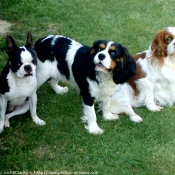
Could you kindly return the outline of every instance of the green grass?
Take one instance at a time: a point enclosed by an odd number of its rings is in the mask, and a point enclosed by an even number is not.
[[[137,108],[136,112],[145,119],[143,123],[139,124],[132,123],[126,115],[121,115],[120,120],[114,121],[103,121],[101,113],[97,113],[99,125],[105,130],[105,134],[96,136],[88,134],[80,120],[82,113],[82,101],[77,91],[70,88],[68,93],[63,95],[56,95],[48,84],[44,84],[38,91],[38,108],[37,112],[40,117],[47,122],[46,126],[38,126],[33,123],[29,112],[23,115],[10,119],[11,127],[5,130],[0,136],[0,171],[25,171],[29,172],[40,171],[55,171],[64,173],[71,172],[96,172],[100,175],[170,175],[174,174],[175,170],[175,106],[170,108],[166,107],[159,112],[150,112],[145,108]],[[90,45],[97,39],[108,39],[116,41],[122,44],[128,48],[131,54],[133,54],[147,49],[157,31],[168,26],[175,26],[174,13],[174,0],[167,1],[157,0],[153,1],[143,0],[118,1],[114,0],[83,0],[38,0],[34,1],[24,0],[0,0],[0,19],[6,20],[12,23],[12,27],[8,33],[14,37],[19,45],[23,45],[26,39],[26,32],[31,31],[35,40],[49,34],[59,34],[67,36],[85,44]],[[5,53],[5,35],[0,36],[0,71],[6,63],[7,57]]]

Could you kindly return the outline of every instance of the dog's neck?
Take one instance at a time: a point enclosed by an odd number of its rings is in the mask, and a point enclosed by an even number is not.
[[[101,72],[97,72],[97,77],[99,85],[99,87],[101,90],[102,94],[110,95],[114,93],[116,86],[116,85],[113,81],[113,73],[111,72],[107,73]]]
[[[104,83],[108,81],[112,81],[112,76],[113,76],[112,72],[108,73],[105,73],[100,71],[96,73],[99,84],[100,84]]]

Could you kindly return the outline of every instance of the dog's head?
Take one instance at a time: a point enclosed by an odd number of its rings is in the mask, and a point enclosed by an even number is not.
[[[94,58],[95,70],[97,71],[101,71],[107,73],[109,72],[113,72],[113,81],[117,84],[123,83],[129,80],[136,72],[136,64],[126,48],[117,43],[111,41],[103,40],[98,40],[100,41],[96,41],[91,49],[91,56],[95,57]]]
[[[12,36],[8,35],[6,39],[6,53],[8,54],[9,58],[8,63],[12,72],[15,73],[18,78],[21,78],[27,76],[33,76],[36,74],[37,60],[37,55],[33,49],[34,49],[34,47],[32,41],[32,37],[31,33],[28,33],[27,36],[26,46],[18,47],[15,42],[15,41]]]
[[[175,27],[168,27],[166,28],[161,30],[157,32],[157,33],[151,45],[152,58],[151,62],[153,63],[158,61],[158,63],[161,67],[164,63],[164,61],[166,57],[171,57],[171,59],[173,59],[175,55]]]

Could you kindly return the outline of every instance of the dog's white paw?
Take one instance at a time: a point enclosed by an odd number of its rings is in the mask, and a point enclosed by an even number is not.
[[[115,120],[119,119],[119,116],[117,114],[113,114],[110,112],[107,112],[103,113],[103,116],[104,120]]]
[[[67,86],[65,87],[58,86],[58,87],[56,91],[57,94],[63,94],[68,92],[68,87]]]
[[[148,106],[148,108],[149,110],[154,112],[159,111],[164,107],[157,106],[156,104],[152,104]]]
[[[137,123],[141,123],[143,120],[140,116],[136,115],[132,116],[130,116],[130,120]]]
[[[85,129],[87,129],[90,134],[96,134],[94,135],[101,134],[105,131],[98,127],[98,126],[95,122],[94,124],[89,125],[85,125]]]
[[[10,127],[10,124],[8,119],[6,119],[4,123],[4,127]]]
[[[45,125],[47,123],[45,121],[40,119],[39,117],[35,117],[33,120],[35,124],[40,125]]]

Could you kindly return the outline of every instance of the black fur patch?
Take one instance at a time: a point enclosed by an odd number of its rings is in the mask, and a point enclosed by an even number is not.
[[[35,50],[37,53],[38,57],[41,62],[45,62],[46,60],[50,60],[51,62],[54,61],[54,57],[53,50],[51,44],[52,39],[53,41],[54,36],[50,37],[46,39],[47,38],[42,38],[38,40],[35,44]],[[41,41],[45,40],[44,41],[44,42]]]
[[[73,63],[72,68],[73,75],[78,86],[80,90],[80,94],[83,98],[84,103],[87,105],[92,106],[94,102],[94,98],[92,97],[91,96],[89,90],[89,83],[87,82],[87,78],[88,76],[91,80],[96,81],[96,79],[95,66],[93,61],[93,57],[90,57],[91,48],[87,46],[84,46],[79,49],[78,49]]]
[[[0,75],[0,94],[5,94],[3,93],[9,92],[10,88],[7,81],[7,75],[9,72],[9,63],[7,63],[7,64],[2,71]]]
[[[64,75],[65,75],[68,80],[70,76],[69,68],[68,70],[68,65],[66,59],[66,55],[70,46],[72,41],[70,39],[66,38],[60,38],[56,40],[55,45],[53,45],[53,50],[54,56],[55,56],[58,63],[57,68],[58,66],[59,71]]]
[[[58,69],[62,74],[66,76],[67,79],[69,79],[70,75],[68,67],[67,61],[65,60],[66,56],[68,50],[70,45],[71,45],[71,40],[67,38],[61,37],[57,38],[53,36],[52,37],[44,38],[39,39],[35,44],[35,49],[37,53],[39,60],[44,63],[47,60],[51,61],[51,62],[55,60],[56,59],[58,63],[57,68],[58,66]],[[54,42],[54,43],[51,42],[55,41]]]

